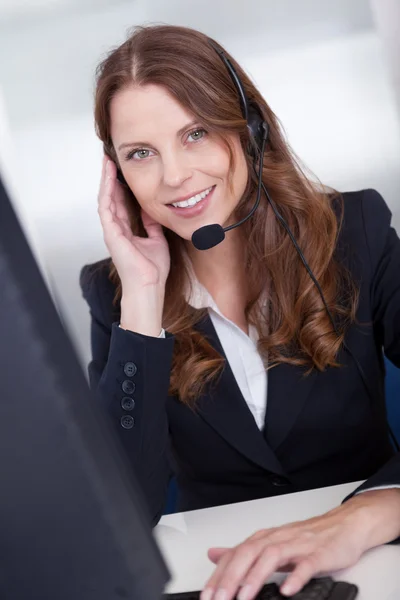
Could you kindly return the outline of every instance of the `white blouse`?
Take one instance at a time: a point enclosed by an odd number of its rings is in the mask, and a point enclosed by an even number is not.
[[[197,279],[192,277],[192,293],[188,298],[188,303],[195,308],[208,308],[209,315],[214,326],[234,376],[245,400],[254,418],[259,429],[263,430],[267,404],[267,372],[257,348],[258,332],[254,326],[249,325],[249,336],[244,333],[236,324],[222,314],[211,295]]]

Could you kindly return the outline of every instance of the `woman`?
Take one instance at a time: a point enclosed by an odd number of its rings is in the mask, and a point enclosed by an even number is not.
[[[268,140],[254,170],[248,131],[236,87],[218,51],[221,47],[199,32],[182,27],[156,26],[139,28],[98,66],[95,121],[105,154],[99,198],[99,214],[111,259],[83,268],[81,286],[92,313],[92,360],[89,368],[91,384],[115,428],[142,485],[154,524],[162,513],[171,474],[177,474],[181,511],[367,479],[341,506],[321,517],[260,532],[233,549],[210,549],[209,556],[218,566],[202,594],[202,599],[230,600],[241,586],[239,600],[252,600],[267,577],[277,568],[294,567],[281,592],[291,596],[318,572],[350,566],[369,548],[396,540],[400,535],[400,459],[390,443],[385,411],[383,353],[400,367],[400,241],[390,225],[390,212],[380,195],[372,189],[341,194],[309,180],[295,160],[281,132],[277,118],[240,66],[228,55],[243,84],[246,95],[268,125]],[[191,240],[194,231],[213,222],[226,227],[247,216],[257,195],[257,172],[259,168],[272,203],[263,194],[256,212],[241,226],[230,230],[223,241],[206,251],[196,249]],[[298,245],[317,283],[302,263],[294,242]],[[283,217],[293,236],[293,240],[277,214]]]

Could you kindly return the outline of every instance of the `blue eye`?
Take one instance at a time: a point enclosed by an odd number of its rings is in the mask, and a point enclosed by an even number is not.
[[[203,128],[199,128],[195,130],[188,134],[188,137],[194,136],[197,134],[201,134],[200,136],[196,136],[194,140],[195,141],[202,139],[207,132]]]
[[[142,153],[147,153],[151,152],[147,149],[143,148],[138,148],[140,149],[135,149],[130,151],[126,156],[126,160],[129,160],[132,159],[136,154],[140,155],[134,160],[141,160],[148,157],[148,154],[144,155],[145,156],[139,154]]]

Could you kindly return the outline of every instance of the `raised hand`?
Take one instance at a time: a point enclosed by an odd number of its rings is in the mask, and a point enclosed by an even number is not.
[[[168,244],[160,224],[155,221],[142,209],[141,214],[144,227],[148,235],[148,239],[134,235],[131,230],[130,219],[123,188],[116,176],[117,172],[115,162],[104,156],[101,182],[98,197],[98,210],[103,230],[104,239],[121,281],[122,289],[121,309],[122,307],[121,325],[140,332],[158,335],[161,323],[166,280],[170,269],[170,257]]]
[[[116,165],[110,158],[104,157],[101,183],[98,198],[98,211],[102,225],[105,242],[121,279],[123,289],[139,288],[149,285],[159,285],[164,286],[169,272],[170,265],[169,248],[160,224],[155,221],[142,209],[142,219],[148,238],[137,237],[131,232],[129,213],[126,205],[124,191],[116,176]]]

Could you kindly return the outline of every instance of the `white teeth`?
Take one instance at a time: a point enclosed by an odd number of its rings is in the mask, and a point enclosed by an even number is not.
[[[176,203],[171,204],[175,207],[183,208],[193,206],[199,202],[207,196],[213,188],[213,186],[206,190],[188,199],[188,200]]]

